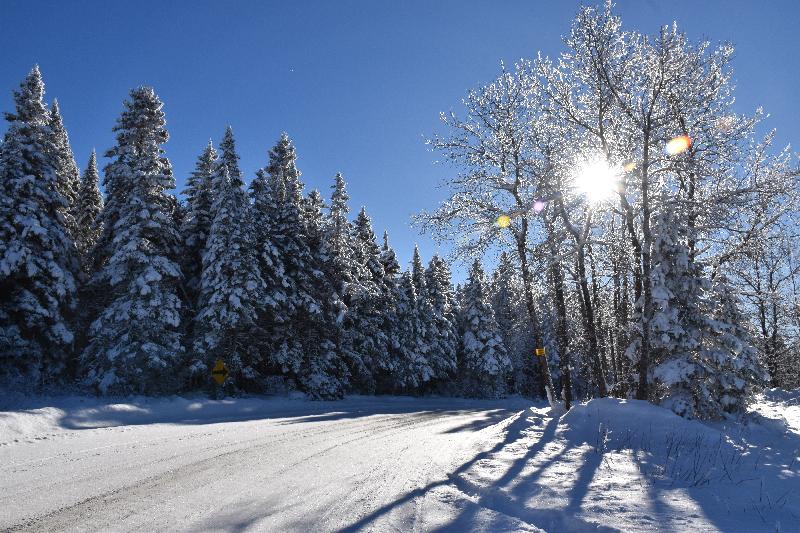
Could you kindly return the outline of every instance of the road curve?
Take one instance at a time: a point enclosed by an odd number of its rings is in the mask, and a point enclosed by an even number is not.
[[[52,437],[0,446],[0,531],[283,531],[412,530],[419,527],[419,516],[424,512],[426,488],[447,481],[450,474],[489,447],[508,424],[520,416],[521,403],[433,399],[379,400],[322,404],[299,402],[289,410],[231,420],[188,420],[178,423],[156,423],[73,430]]]

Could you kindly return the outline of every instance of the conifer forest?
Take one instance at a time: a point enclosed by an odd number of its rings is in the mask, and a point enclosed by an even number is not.
[[[350,393],[455,396],[490,398],[518,395],[569,405],[594,397],[646,399],[688,418],[716,419],[743,411],[755,393],[766,387],[794,388],[800,385],[800,241],[798,235],[798,164],[790,149],[775,145],[772,132],[760,133],[763,112],[734,113],[733,46],[691,41],[674,25],[649,35],[624,29],[610,5],[579,10],[560,54],[502,66],[497,78],[466,93],[462,106],[442,115],[443,130],[427,142],[452,170],[438,209],[418,212],[414,225],[452,247],[451,255],[422,258],[417,250],[410,265],[399,264],[388,234],[374,229],[367,208],[350,206],[345,175],[334,174],[329,191],[305,190],[293,140],[285,133],[267,147],[263,167],[250,177],[240,170],[235,131],[222,123],[206,146],[198,147],[196,166],[179,192],[169,159],[168,108],[151,86],[134,87],[123,99],[113,130],[117,142],[98,153],[74,155],[56,95],[46,94],[43,74],[35,65],[15,89],[0,150],[0,369],[4,383],[22,383],[31,390],[68,385],[93,393],[162,395],[195,391],[223,394],[302,392],[315,399],[336,399]],[[231,372],[222,390],[214,391],[209,374],[219,358]],[[468,266],[466,279],[454,285],[451,274],[452,260]]]

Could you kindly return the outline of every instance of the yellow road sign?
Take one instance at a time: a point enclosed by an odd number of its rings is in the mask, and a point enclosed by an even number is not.
[[[222,385],[229,376],[229,370],[222,359],[217,359],[211,373],[212,377],[217,383],[218,385]]]
[[[539,348],[536,348],[535,351],[535,355],[538,356],[545,356],[545,348],[543,347]]]

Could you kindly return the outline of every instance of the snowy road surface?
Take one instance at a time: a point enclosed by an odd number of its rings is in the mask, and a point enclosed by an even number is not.
[[[129,413],[119,412],[121,425],[97,429],[76,429],[12,442],[0,448],[0,530],[115,530],[128,531],[177,530],[200,531],[212,530],[327,531],[352,527],[376,530],[425,528],[425,498],[414,498],[414,491],[432,484],[446,483],[453,464],[469,460],[484,443],[492,443],[508,424],[518,418],[523,405],[517,402],[476,402],[413,399],[383,401],[372,398],[329,404],[297,402],[265,412],[233,415],[240,421],[216,422],[203,418],[176,423],[128,424]],[[113,416],[99,423],[116,424]],[[80,428],[80,420],[66,422]]]
[[[800,393],[772,392],[756,404],[747,424],[704,424],[685,420],[647,402],[601,399],[579,405],[563,416],[553,417],[547,408],[518,399],[498,401],[355,397],[337,403],[282,399],[205,400],[132,398],[120,403],[85,397],[0,399],[0,531],[514,531],[568,533],[589,531],[800,532]]]

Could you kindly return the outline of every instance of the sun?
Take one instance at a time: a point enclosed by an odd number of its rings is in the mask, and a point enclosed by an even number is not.
[[[575,177],[574,185],[579,193],[585,195],[588,201],[592,203],[598,203],[611,198],[619,186],[619,182],[621,173],[619,169],[611,166],[604,160],[600,159],[595,159],[587,162],[580,167]]]

